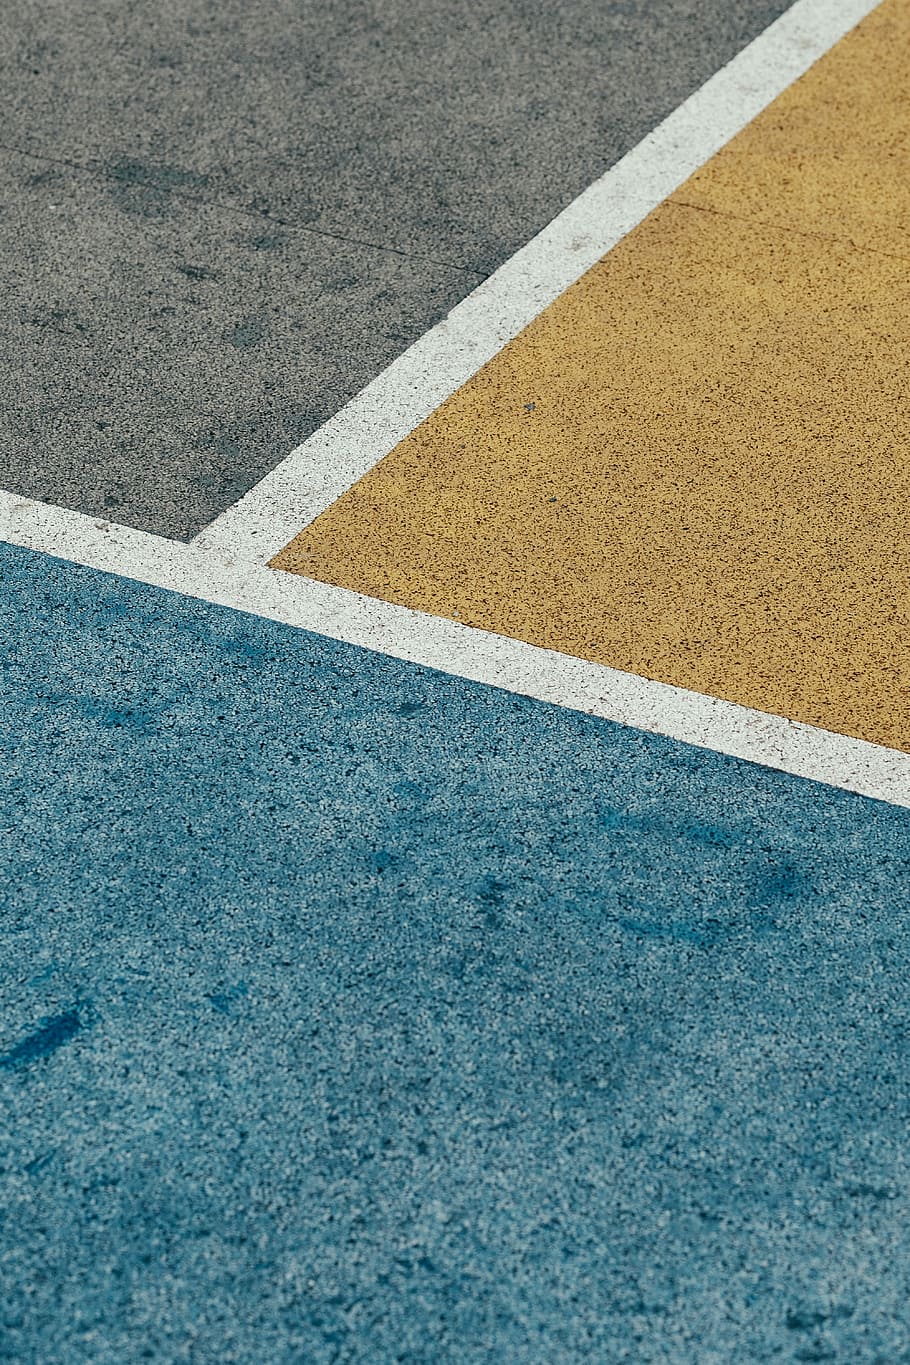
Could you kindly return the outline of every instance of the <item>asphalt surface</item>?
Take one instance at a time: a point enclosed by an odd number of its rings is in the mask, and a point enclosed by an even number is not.
[[[29,0],[0,14],[0,716],[0,1354],[11,1365],[771,1365],[910,1365],[909,793],[903,692],[900,376],[905,372],[905,3],[889,0],[718,154],[710,99],[671,145],[708,158],[679,202],[664,202],[284,551],[275,572],[248,556],[305,504],[264,492],[253,527],[189,549],[109,524],[112,519],[181,540],[222,511],[760,30],[784,5],[655,0],[438,6],[328,4]],[[867,6],[808,0],[731,74],[731,110],[781,88]],[[742,688],[706,672],[708,640],[740,668]],[[93,513],[92,521],[22,501],[20,494]],[[600,648],[618,622],[635,653]],[[734,611],[704,600],[720,584]]]
[[[0,487],[177,538],[189,537],[236,499],[784,9],[783,0],[572,3],[388,4],[211,3],[185,0],[165,5],[28,0],[0,14],[0,186],[0,281],[7,304],[0,322]]]
[[[659,1362],[846,1361],[898,1365],[910,1344],[907,1014],[909,812],[9,546],[0,549],[6,658],[0,752],[2,885],[10,890],[3,923],[0,1058],[3,1231],[1,1359],[34,1365],[136,1361],[247,1362]]]

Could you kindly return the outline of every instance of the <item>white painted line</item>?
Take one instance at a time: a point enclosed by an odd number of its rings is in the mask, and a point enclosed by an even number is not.
[[[895,804],[910,808],[910,755],[520,642],[291,574],[284,574],[199,545],[186,545],[0,491],[0,539],[93,568],[298,627],[446,673],[581,711]]]
[[[799,0],[515,255],[242,498],[198,534],[196,542],[264,564],[382,458],[551,303],[876,6],[880,0]]]
[[[432,330],[243,498],[188,545],[0,491],[0,539],[32,550],[311,631],[446,673],[577,710],[887,802],[910,808],[910,755],[530,645],[301,577],[268,570],[266,562],[441,403],[876,5],[880,0],[797,0],[796,4]]]

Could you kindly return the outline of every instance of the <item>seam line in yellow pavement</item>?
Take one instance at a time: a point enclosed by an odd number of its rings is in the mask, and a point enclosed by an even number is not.
[[[888,251],[857,241],[851,237],[799,228],[789,222],[782,223],[769,219],[736,214],[728,210],[709,205],[699,204],[670,195],[665,202],[676,207],[727,219],[748,226],[806,239],[848,246],[858,252],[882,257],[888,259],[910,263],[910,256]]]

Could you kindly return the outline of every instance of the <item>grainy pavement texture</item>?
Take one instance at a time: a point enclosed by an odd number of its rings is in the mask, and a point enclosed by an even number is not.
[[[4,365],[0,419],[0,487],[178,538],[188,538],[241,495],[785,8],[781,0],[669,0],[611,3],[482,0],[469,4],[291,0],[171,0],[159,6],[133,0],[23,0],[0,13],[0,247]]]
[[[910,331],[910,4],[905,0],[606,0],[377,3],[25,0],[0,15],[0,1360],[15,1365],[794,1365],[910,1363],[910,630],[906,382]]]

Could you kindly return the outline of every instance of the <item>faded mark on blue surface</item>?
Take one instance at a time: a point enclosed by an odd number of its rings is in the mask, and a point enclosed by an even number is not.
[[[233,1012],[233,1006],[247,995],[247,987],[245,982],[241,980],[221,991],[212,994],[208,997],[214,1009],[223,1014],[229,1014]]]
[[[94,702],[86,702],[83,706],[84,714],[105,729],[130,729],[143,732],[151,728],[157,721],[166,707],[161,706],[111,706],[99,705]]]
[[[617,922],[622,929],[643,937],[676,941],[698,947],[709,947],[715,945],[725,934],[725,926],[717,923],[704,928],[697,928],[690,924],[678,921],[657,922],[628,917],[620,917]]]
[[[777,863],[769,863],[754,870],[753,900],[759,904],[770,905],[796,901],[812,895],[811,882],[803,870],[790,860]]]
[[[503,927],[503,916],[513,890],[511,883],[507,880],[489,874],[483,877],[475,893],[484,913],[484,924],[486,928],[493,930]]]
[[[38,698],[46,707],[60,707],[106,729],[123,729],[143,733],[154,727],[173,704],[175,698],[169,697],[157,702],[132,701],[128,698],[103,700],[93,695],[80,695],[73,693],[43,693]]]
[[[25,1173],[31,1177],[37,1177],[48,1166],[52,1163],[56,1154],[55,1150],[50,1150],[29,1161],[24,1168]]]
[[[897,1191],[891,1187],[874,1185],[866,1182],[851,1183],[844,1186],[845,1193],[851,1198],[870,1198],[876,1202],[889,1201],[897,1198]]]
[[[78,1004],[57,1015],[46,1018],[36,1030],[0,1057],[0,1069],[11,1071],[25,1068],[49,1057],[77,1036],[83,1027],[80,1013],[82,1006]]]
[[[623,808],[606,806],[599,809],[597,818],[599,827],[606,832],[632,835],[636,834],[655,835],[671,840],[676,840],[683,836],[692,843],[710,848],[727,849],[737,847],[742,835],[734,828],[728,828],[716,823],[680,822],[655,814],[635,814]]]

